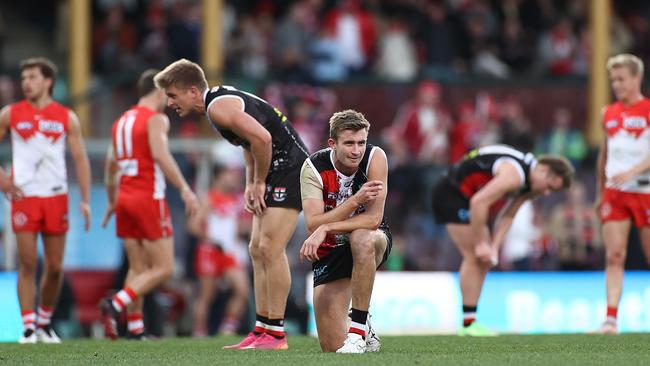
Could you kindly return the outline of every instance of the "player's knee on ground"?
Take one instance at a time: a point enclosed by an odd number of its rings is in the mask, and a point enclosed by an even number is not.
[[[626,250],[624,249],[615,249],[611,250],[607,250],[606,253],[606,261],[608,266],[622,266],[625,264],[626,254]]]
[[[327,339],[329,340],[320,340],[320,344],[322,352],[335,352],[341,347],[343,343],[339,344],[338,343],[333,341],[334,340]]]
[[[353,259],[355,262],[371,260],[374,261],[375,259],[375,249],[376,251],[375,239],[376,239],[373,231],[362,229],[354,230],[350,235],[350,242]]]

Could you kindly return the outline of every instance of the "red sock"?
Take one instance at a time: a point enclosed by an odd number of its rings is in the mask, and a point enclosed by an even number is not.
[[[143,314],[140,312],[136,312],[127,315],[127,321],[128,321],[127,325],[129,333],[134,334],[139,334],[144,332]]]
[[[35,330],[36,317],[36,313],[32,310],[24,310],[26,311],[21,311],[21,313],[24,329],[25,331],[29,329]]]
[[[113,296],[112,300],[112,304],[115,309],[119,312],[124,311],[125,307],[137,299],[137,294],[131,289],[126,287]]]
[[[607,309],[606,317],[606,321],[609,322],[616,323],[617,319],[617,307],[608,306]]]
[[[39,306],[38,308],[37,319],[37,324],[39,328],[43,328],[49,325],[50,324],[54,309],[51,307]]]

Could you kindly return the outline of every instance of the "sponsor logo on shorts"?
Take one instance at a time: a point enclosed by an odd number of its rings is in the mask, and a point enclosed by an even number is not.
[[[328,266],[326,265],[322,265],[324,266],[315,269],[314,272],[314,278],[316,279],[322,276],[325,272]]]
[[[463,221],[469,221],[470,219],[470,211],[467,209],[459,209],[457,214],[459,219]]]
[[[22,227],[27,224],[28,218],[26,214],[20,211],[14,213],[13,217],[13,221],[14,225],[18,228]]]
[[[279,202],[281,202],[285,200],[286,198],[286,187],[275,187],[273,191],[273,197],[274,201]]]

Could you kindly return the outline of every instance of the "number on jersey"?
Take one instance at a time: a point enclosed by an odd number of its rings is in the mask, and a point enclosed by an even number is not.
[[[115,141],[115,152],[119,169],[119,174],[125,176],[134,176],[138,175],[138,160],[133,158],[133,128],[136,117],[134,114],[128,114],[121,117],[116,130]]]

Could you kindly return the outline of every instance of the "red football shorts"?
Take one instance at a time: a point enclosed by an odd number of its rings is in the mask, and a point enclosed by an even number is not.
[[[149,240],[155,240],[173,235],[173,229],[168,205],[165,199],[157,200],[149,197],[145,198],[139,198],[132,196],[122,196],[118,198],[115,209],[117,236],[121,238],[129,238]]]
[[[46,234],[58,235],[66,233],[69,225],[68,218],[68,198],[67,193],[50,197],[24,197],[18,200],[12,200],[11,205],[12,228],[14,232],[40,232]]]
[[[239,265],[236,259],[233,255],[226,253],[219,247],[208,243],[199,243],[196,248],[195,259],[195,265],[196,275],[199,277],[211,277],[216,278],[220,277],[229,270],[235,268],[239,268]]]
[[[624,220],[631,219],[636,227],[643,227],[650,226],[650,194],[641,193],[625,192],[606,188],[603,194],[602,203],[600,209],[601,222]]]

